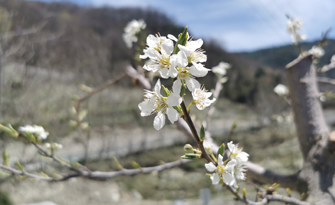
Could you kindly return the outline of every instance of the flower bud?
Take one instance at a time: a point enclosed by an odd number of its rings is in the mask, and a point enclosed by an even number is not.
[[[213,154],[212,147],[211,149],[212,146],[206,143],[203,144],[206,151],[209,155]]]
[[[193,145],[187,144],[184,146],[184,150],[187,151],[193,151],[194,150],[192,146]]]

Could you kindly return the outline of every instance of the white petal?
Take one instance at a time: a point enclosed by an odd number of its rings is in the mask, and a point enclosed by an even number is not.
[[[226,165],[226,170],[234,171],[234,168],[236,164],[237,163],[235,159],[231,159]]]
[[[174,67],[171,66],[169,70],[169,76],[172,78],[176,78],[178,74],[178,70]]]
[[[186,47],[193,51],[194,51],[199,48],[203,45],[203,40],[201,39],[197,39],[199,40],[187,42]]]
[[[180,94],[182,85],[181,81],[178,79],[176,79],[173,84],[172,89],[174,93],[176,93]]]
[[[179,40],[174,36],[170,34],[168,34],[167,37],[172,40],[176,42]]]
[[[222,175],[224,183],[230,186],[234,185],[235,181],[235,177],[228,173],[224,173],[226,174],[223,174],[223,177]]]
[[[188,61],[187,56],[183,51],[179,51],[177,55],[178,65],[178,66],[182,68],[187,66],[188,65]]]
[[[179,94],[175,93],[173,93],[167,98],[166,102],[169,106],[170,107],[176,106],[179,105],[182,101],[182,99]]]
[[[240,160],[244,162],[248,161],[248,156],[250,155],[245,152],[240,152],[237,156]]]
[[[218,184],[220,181],[220,177],[217,173],[213,173],[210,178],[212,180],[212,184]]]
[[[218,164],[221,165],[223,165],[223,157],[220,153],[218,159]]]
[[[142,117],[145,116],[151,115],[155,108],[154,107],[149,101],[150,100],[145,99],[147,100],[145,100],[142,102],[138,104],[138,106],[141,111],[141,115]]]
[[[160,95],[161,84],[160,79],[158,79],[154,87],[154,91],[159,95]]]
[[[190,67],[189,72],[194,76],[199,77],[203,77],[207,75],[209,69],[205,68],[202,64],[198,64],[191,62],[194,64]]]
[[[214,172],[216,170],[216,166],[211,162],[205,164],[205,168],[210,172]]]
[[[149,58],[154,59],[161,58],[161,55],[158,51],[153,48],[148,48],[144,50],[144,54],[148,56]]]
[[[195,88],[200,88],[200,83],[196,80],[192,78],[190,78],[186,80],[186,84],[188,89],[192,92]]]
[[[161,50],[162,54],[166,56],[170,56],[172,53],[174,49],[173,43],[172,40],[168,39],[164,41],[161,46]]]
[[[153,125],[156,130],[159,130],[164,126],[166,117],[165,116],[163,113],[160,112],[159,111],[154,119]]]
[[[150,34],[150,36],[149,34],[146,40],[147,45],[150,47],[154,48],[157,44],[158,40],[154,35]]]
[[[229,141],[231,142],[227,143],[228,147],[231,153],[232,152],[235,150],[235,144],[234,146],[233,141]]]
[[[190,55],[192,51],[186,47],[182,45],[178,45],[178,48],[185,53],[187,57],[190,56]]]
[[[166,110],[168,117],[169,121],[172,123],[173,123],[178,120],[179,116],[178,112],[174,109],[172,108],[167,108],[167,112]]]
[[[169,69],[165,68],[162,68],[158,70],[158,71],[161,76],[161,77],[166,79],[169,78]]]

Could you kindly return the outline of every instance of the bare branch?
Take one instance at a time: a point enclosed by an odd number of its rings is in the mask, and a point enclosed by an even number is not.
[[[328,78],[324,77],[317,77],[316,79],[318,82],[330,84],[335,86],[335,80],[333,79]]]
[[[108,81],[104,84],[90,92],[88,94],[81,98],[77,100],[76,109],[77,112],[79,112],[81,103],[89,98],[95,94],[96,94],[102,91],[107,88],[112,86],[126,77],[127,77],[127,74],[124,73],[124,74],[120,76],[115,79]]]

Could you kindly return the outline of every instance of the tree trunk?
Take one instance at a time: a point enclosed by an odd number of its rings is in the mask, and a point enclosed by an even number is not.
[[[304,165],[298,177],[301,181],[299,189],[301,191],[308,190],[309,200],[317,204],[335,204],[335,185],[333,184],[335,181],[334,174],[335,164],[334,149],[330,146],[334,146],[330,140],[330,133],[325,121],[319,99],[320,94],[317,87],[315,66],[313,64],[313,55],[307,55],[298,58],[286,66],[287,69],[288,85],[290,92],[291,105],[294,114],[294,118],[301,150],[304,158]]]

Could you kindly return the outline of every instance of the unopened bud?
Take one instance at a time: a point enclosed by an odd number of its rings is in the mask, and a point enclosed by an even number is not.
[[[184,150],[187,151],[193,151],[194,150],[192,146],[193,145],[187,144],[184,146]]]
[[[209,155],[213,154],[212,147],[212,146],[206,143],[203,144],[206,151]]]

